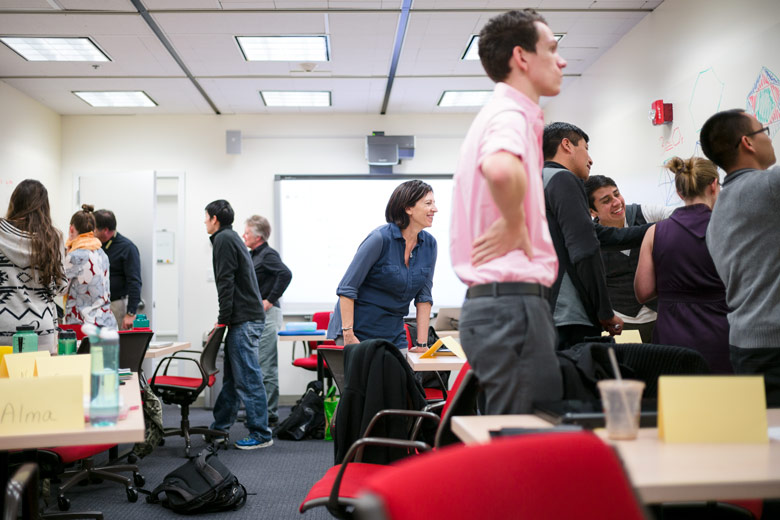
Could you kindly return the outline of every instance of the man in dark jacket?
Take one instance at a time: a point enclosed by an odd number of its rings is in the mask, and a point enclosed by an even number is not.
[[[564,349],[581,342],[587,337],[600,335],[602,328],[612,335],[622,332],[623,320],[614,314],[607,290],[604,267],[601,260],[600,247],[607,246],[622,249],[640,245],[647,226],[618,229],[605,227],[592,223],[583,182],[588,178],[592,162],[588,150],[588,136],[579,128],[569,123],[555,122],[545,128],[543,138],[544,167],[543,172],[546,212],[550,232],[559,262],[558,275],[552,290],[553,319],[558,333],[558,349]]]
[[[279,394],[278,381],[277,334],[282,324],[282,313],[279,300],[291,281],[292,273],[282,261],[278,252],[269,246],[267,241],[271,233],[270,223],[265,217],[254,215],[246,220],[243,239],[250,252],[265,313],[265,325],[259,344],[259,362],[263,375],[265,388],[268,398],[268,409],[269,425],[273,427],[278,423],[278,400]]]
[[[263,331],[265,317],[254,269],[246,247],[232,227],[234,212],[227,200],[217,200],[205,206],[205,224],[213,246],[213,267],[219,302],[218,324],[228,325],[228,332],[225,340],[223,385],[214,407],[214,422],[211,429],[229,430],[236,418],[241,401],[245,404],[249,436],[234,443],[238,449],[253,449],[269,447],[273,444],[271,431],[268,427],[267,400],[262,374],[258,362],[258,345]]]
[[[103,249],[108,257],[110,268],[110,282],[111,310],[115,316],[119,329],[123,330],[132,328],[134,319],[141,299],[142,280],[139,250],[133,242],[116,231],[117,224],[115,214],[111,211],[104,208],[95,212],[96,227],[95,236],[101,240]]]

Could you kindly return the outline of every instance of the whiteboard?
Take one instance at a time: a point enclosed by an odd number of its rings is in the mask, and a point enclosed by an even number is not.
[[[333,309],[337,300],[336,289],[360,244],[372,230],[386,223],[384,214],[387,203],[394,189],[403,182],[419,178],[433,187],[437,210],[432,227],[425,229],[437,239],[438,253],[432,292],[434,309],[441,307],[461,307],[467,287],[456,277],[451,265],[449,250],[449,229],[453,186],[452,175],[395,175],[275,175],[276,216],[271,241],[277,243],[283,261],[293,273],[292,280],[282,299],[284,313],[289,314],[309,314],[313,312]],[[410,314],[415,309],[410,304]]]

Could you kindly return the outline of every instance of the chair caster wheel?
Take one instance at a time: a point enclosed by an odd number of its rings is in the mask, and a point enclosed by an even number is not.
[[[126,493],[128,501],[132,503],[137,502],[139,495],[139,494],[136,488],[132,487],[128,487],[126,490]]]
[[[59,496],[57,500],[58,508],[61,511],[68,511],[70,508],[70,500],[67,498],[63,496]]]
[[[158,443],[158,446],[164,446],[165,444],[165,439],[163,438],[161,438]]]
[[[143,487],[145,483],[145,478],[139,473],[134,473],[133,478],[135,486],[139,487]]]
[[[137,454],[131,453],[127,455],[127,460],[129,464],[135,464],[138,460]]]

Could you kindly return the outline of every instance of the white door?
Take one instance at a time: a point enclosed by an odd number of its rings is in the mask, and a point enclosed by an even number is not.
[[[117,231],[132,241],[140,252],[142,285],[141,298],[145,306],[140,312],[146,314],[150,321],[150,326],[154,329],[154,268],[156,260],[155,251],[155,225],[156,201],[155,172],[150,171],[121,174],[92,174],[79,176],[77,204],[89,204],[94,206],[95,210],[108,209],[114,212],[117,222]]]

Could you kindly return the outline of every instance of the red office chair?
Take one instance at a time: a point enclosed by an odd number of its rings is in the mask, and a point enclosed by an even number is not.
[[[49,448],[38,451],[44,454],[48,451],[56,457],[54,467],[51,473],[56,474],[59,479],[67,479],[58,489],[57,503],[60,511],[67,511],[70,507],[70,500],[65,496],[65,492],[85,480],[101,479],[113,481],[124,485],[126,489],[126,495],[129,502],[136,502],[138,498],[138,491],[134,486],[142,487],[146,481],[139,471],[136,464],[124,464],[99,467],[95,467],[93,457],[107,451],[116,446],[116,443],[106,445],[72,446]],[[80,463],[80,468],[72,471],[65,471],[65,467],[78,462]],[[132,472],[133,478],[117,474],[121,472]]]
[[[225,438],[225,446],[229,437],[228,431],[216,430],[205,427],[190,427],[189,418],[189,407],[206,387],[210,387],[214,384],[218,370],[216,366],[216,358],[225,333],[225,326],[221,325],[211,331],[202,352],[187,350],[180,351],[171,356],[162,359],[149,383],[154,393],[160,397],[165,404],[176,404],[180,406],[182,416],[179,428],[166,428],[163,436],[182,436],[185,440],[185,453],[188,457],[191,447],[191,434],[202,434],[212,441],[218,438]],[[187,361],[195,364],[200,373],[200,377],[181,377],[168,375],[168,371],[171,361]],[[200,353],[199,361],[194,359],[176,355],[187,352]],[[158,374],[162,368],[162,374]]]
[[[367,427],[364,437],[353,443],[341,464],[333,466],[310,490],[299,507],[301,513],[318,506],[326,506],[329,512],[335,516],[342,517],[348,508],[353,506],[366,478],[383,471],[392,466],[361,462],[362,450],[367,446],[399,447],[417,451],[421,453],[430,450],[430,446],[416,439],[423,421],[427,419],[436,421],[440,418],[430,410],[436,407],[443,408],[443,416],[436,433],[436,447],[440,442],[449,443],[450,421],[453,414],[464,415],[474,414],[478,381],[467,364],[459,375],[450,393],[448,401],[427,406],[425,411],[405,410],[382,410],[375,415]],[[382,418],[391,415],[401,415],[418,418],[412,433],[412,440],[385,439],[370,436],[375,425]],[[473,403],[471,411],[468,403]]]
[[[309,341],[304,343],[305,356],[300,358],[295,358],[295,344],[293,345],[292,354],[293,359],[292,364],[297,367],[312,371],[318,371],[316,348],[321,345],[335,345],[334,340],[325,340],[321,341]],[[312,317],[312,321],[316,323],[317,330],[327,330],[332,311],[315,312]]]
[[[480,518],[556,519],[573,518],[580,520],[639,520],[647,518],[615,453],[610,447],[592,433],[571,433],[533,434],[501,439],[479,446],[458,446],[402,461],[366,479],[361,497],[354,502],[361,517],[411,520],[437,518],[454,520]],[[427,491],[423,484],[419,493],[410,491],[408,483],[419,482],[421,475],[426,475],[425,481],[437,485]]]

